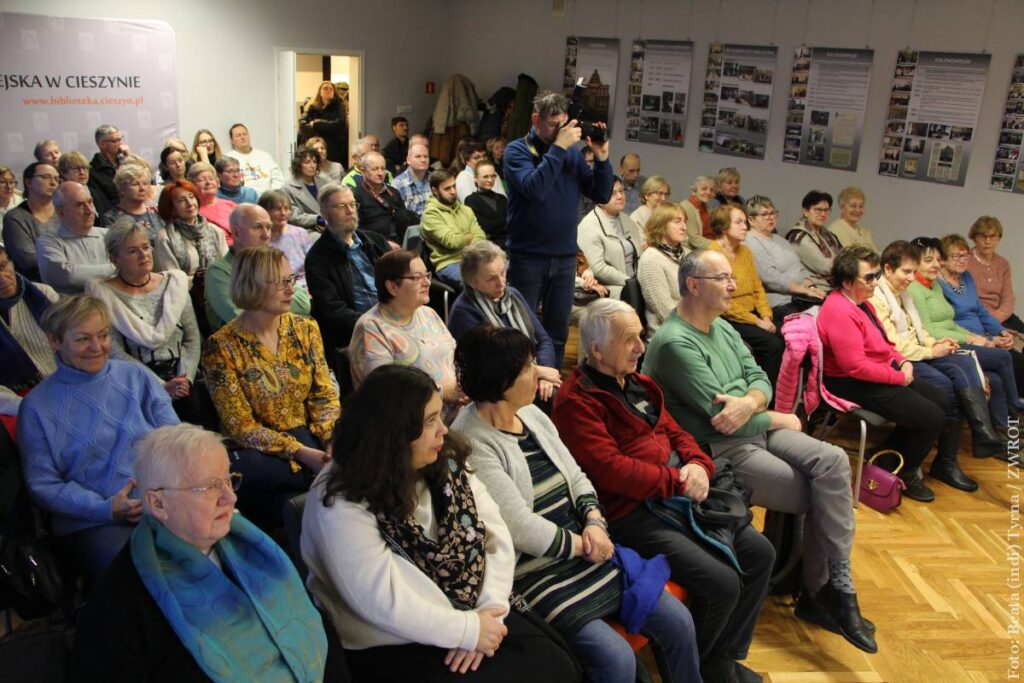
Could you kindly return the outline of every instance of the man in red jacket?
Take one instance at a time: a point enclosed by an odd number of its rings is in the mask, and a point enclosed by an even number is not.
[[[673,579],[690,593],[704,681],[761,681],[761,677],[735,660],[745,659],[762,602],[767,593],[774,553],[770,543],[749,524],[734,537],[734,552],[744,572],[743,578],[723,556],[711,552],[695,533],[667,526],[644,505],[645,499],[685,495],[697,503],[706,499],[714,464],[689,434],[681,429],[665,407],[661,391],[650,378],[636,372],[638,359],[644,351],[641,322],[630,305],[614,299],[601,299],[588,306],[580,322],[581,346],[587,357],[586,363],[575,369],[556,396],[552,416],[561,437],[597,490],[614,539],[644,555],[665,554],[670,564]]]

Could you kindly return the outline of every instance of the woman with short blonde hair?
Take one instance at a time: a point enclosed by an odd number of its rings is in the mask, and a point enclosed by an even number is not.
[[[647,178],[641,186],[639,193],[641,205],[629,215],[634,223],[642,229],[654,210],[669,199],[671,193],[671,189],[668,183],[663,177],[655,175]]]
[[[230,296],[242,312],[208,338],[201,360],[214,403],[226,434],[243,448],[234,453],[235,468],[254,484],[243,490],[240,506],[261,528],[274,529],[282,525],[282,506],[287,499],[307,489],[313,477],[330,459],[325,450],[340,410],[338,393],[328,371],[319,330],[315,321],[289,312],[297,281],[283,252],[267,245],[240,250],[232,262]]]

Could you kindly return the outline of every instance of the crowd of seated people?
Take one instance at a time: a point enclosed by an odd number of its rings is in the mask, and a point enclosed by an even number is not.
[[[0,166],[4,245],[0,245],[0,420],[16,436],[25,484],[69,565],[88,579],[89,597],[74,652],[81,680],[109,680],[109,667],[161,666],[166,680],[322,678],[329,633],[338,634],[354,679],[446,680],[469,671],[486,680],[634,680],[639,661],[607,619],[650,640],[662,680],[760,681],[744,664],[776,556],[769,541],[750,525],[748,504],[804,516],[801,586],[794,614],[871,654],[878,650],[874,624],[861,613],[850,560],[854,534],[850,463],[842,449],[806,435],[797,416],[773,410],[788,320],[805,320],[821,344],[823,387],[835,400],[875,411],[896,425],[882,445],[900,452],[906,498],[926,503],[943,494],[930,479],[967,492],[980,489],[959,451],[962,426],[970,426],[973,456],[1017,460],[1007,447],[1008,431],[1021,412],[1024,365],[1009,262],[997,253],[1003,225],[986,215],[961,234],[891,241],[864,226],[865,193],[849,186],[836,195],[841,218],[829,223],[833,197],[820,189],[806,193],[800,222],[781,236],[773,200],[758,194],[744,200],[736,168],[698,176],[687,199],[675,203],[663,175],[642,176],[639,155],[626,153],[613,176],[607,148],[565,125],[559,95],[539,96],[526,140],[464,140],[455,170],[432,170],[427,141],[396,116],[386,152],[372,133],[357,141],[349,173],[336,141],[310,134],[293,156],[289,183],[269,154],[253,147],[245,124],[231,126],[229,152],[204,128],[192,144],[165,140],[157,176],[127,146],[121,129],[101,125],[93,158],[44,140],[24,173]],[[285,503],[308,492],[300,539],[312,602],[282,548]],[[563,372],[568,309],[562,270],[577,284],[581,365]],[[716,501],[734,513],[727,551],[707,542],[701,515]],[[449,310],[431,302],[434,275],[460,287]],[[633,279],[643,296],[643,319],[619,294]],[[420,251],[400,249],[409,226],[421,230]],[[551,231],[566,215],[576,224],[570,241]],[[666,578],[684,587],[686,605],[664,591]],[[338,100],[332,85],[321,104]]]

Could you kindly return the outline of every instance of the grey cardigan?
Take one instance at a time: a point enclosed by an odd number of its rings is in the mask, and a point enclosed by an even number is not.
[[[537,557],[544,556],[554,541],[558,526],[533,511],[534,496],[533,484],[528,465],[515,437],[504,433],[486,423],[479,417],[475,404],[463,408],[452,425],[472,443],[472,451],[468,461],[474,473],[485,485],[498,506],[503,520],[509,528],[517,555],[524,552]],[[530,404],[516,413],[566,480],[573,503],[582,495],[589,494],[597,496],[593,486],[560,439],[556,427],[540,409]]]
[[[283,189],[290,197],[292,204],[289,223],[308,229],[315,228],[317,224],[317,219],[320,215],[320,209],[318,199],[313,197],[301,179],[292,178],[285,183]],[[318,194],[327,183],[319,176],[315,176],[314,181]]]

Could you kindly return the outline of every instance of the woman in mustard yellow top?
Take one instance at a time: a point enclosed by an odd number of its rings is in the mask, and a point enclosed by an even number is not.
[[[772,310],[763,285],[758,275],[753,254],[749,248],[743,244],[749,231],[746,213],[743,209],[730,205],[720,205],[711,212],[710,228],[714,238],[707,248],[722,252],[730,261],[736,288],[732,296],[729,309],[723,316],[737,331],[751,350],[758,363],[767,374],[774,387],[780,369],[785,345],[773,322]]]
[[[324,450],[340,412],[339,397],[327,369],[319,329],[313,320],[289,313],[296,280],[282,251],[261,245],[240,251],[233,261],[230,292],[232,301],[243,313],[208,338],[202,360],[210,391],[226,435],[241,448],[231,450],[232,470],[244,474],[245,485],[239,492],[239,508],[263,529],[280,527],[284,500],[308,489],[314,475],[330,460]]]

